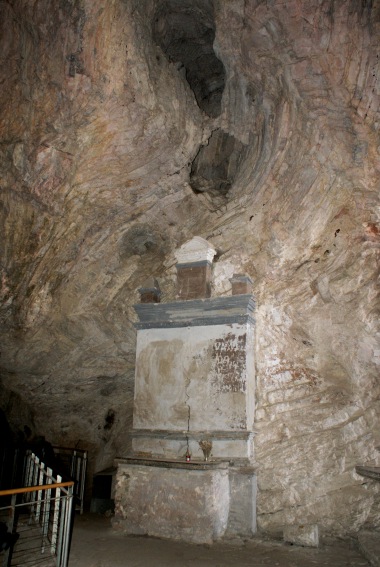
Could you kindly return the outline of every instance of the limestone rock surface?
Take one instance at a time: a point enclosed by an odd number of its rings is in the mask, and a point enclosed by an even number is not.
[[[234,0],[112,0],[0,0],[0,114],[1,404],[15,430],[22,429],[25,421],[55,444],[84,446],[91,451],[91,470],[100,470],[127,451],[132,415],[135,353],[134,305],[139,299],[138,289],[150,277],[157,278],[164,302],[175,298],[175,250],[196,234],[216,248],[213,295],[229,294],[233,273],[248,273],[253,279],[257,306],[256,458],[258,481],[258,523],[261,530],[278,536],[287,525],[318,525],[320,536],[341,536],[380,526],[380,485],[355,473],[355,464],[379,463],[380,429],[379,337],[380,132],[380,1],[330,0],[286,1]]]

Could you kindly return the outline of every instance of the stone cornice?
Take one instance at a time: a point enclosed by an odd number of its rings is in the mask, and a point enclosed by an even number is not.
[[[243,324],[247,323],[254,324],[254,320],[255,300],[251,294],[244,294],[225,297],[209,298],[158,304],[138,304],[134,306],[140,320],[135,326],[138,329],[162,328],[189,327],[236,323]]]

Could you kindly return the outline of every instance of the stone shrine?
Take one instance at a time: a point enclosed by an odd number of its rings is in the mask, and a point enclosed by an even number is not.
[[[256,530],[256,479],[254,469],[254,452],[253,433],[255,398],[254,343],[254,315],[255,303],[251,293],[251,280],[243,274],[232,277],[232,296],[211,298],[212,262],[215,252],[208,242],[197,236],[177,250],[177,270],[178,300],[170,303],[149,303],[146,298],[148,289],[150,297],[160,298],[159,289],[141,288],[142,303],[135,306],[138,316],[134,407],[131,455],[117,460],[114,527],[131,533],[208,543],[226,534],[251,536]]]

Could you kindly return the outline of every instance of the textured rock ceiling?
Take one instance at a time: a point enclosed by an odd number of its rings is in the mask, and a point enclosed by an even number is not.
[[[258,515],[260,528],[275,533],[290,522],[318,523],[326,534],[339,535],[380,524],[379,489],[354,474],[354,465],[379,458],[379,307],[378,290],[379,226],[379,97],[380,9],[379,0],[265,0],[110,0],[1,0],[0,64],[1,272],[1,403],[15,429],[26,421],[53,442],[67,445],[78,442],[92,451],[92,467],[98,471],[127,450],[132,408],[135,340],[133,303],[138,301],[137,289],[149,275],[158,278],[166,301],[175,298],[175,249],[195,234],[207,238],[218,250],[214,295],[228,293],[233,272],[246,272],[254,278],[257,303],[257,421],[256,452],[259,488]]]

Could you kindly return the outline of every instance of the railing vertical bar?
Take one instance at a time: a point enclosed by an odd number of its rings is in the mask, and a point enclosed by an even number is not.
[[[30,486],[35,486],[37,485],[39,466],[39,459],[33,452],[32,454],[32,466],[33,466],[31,483]],[[35,516],[35,509],[36,491],[31,492],[31,498],[32,502],[30,515],[29,520],[29,524],[32,523],[32,517]]]
[[[80,478],[80,472],[82,460],[80,455],[77,455],[76,457],[77,461],[76,474],[76,479],[79,484]]]
[[[36,521],[40,523],[41,515],[41,507],[42,495],[42,491],[37,491],[37,496],[36,517]],[[41,485],[40,486],[44,484],[44,471],[45,465],[42,461],[40,464],[38,479],[38,485]]]
[[[34,454],[30,452],[29,451],[26,458],[27,460],[26,470],[25,481],[25,486],[31,486],[33,485],[34,465],[34,459],[33,461]],[[31,500],[31,495],[29,492],[26,496],[25,494],[25,499],[27,502]]]
[[[64,531],[65,527],[64,523],[65,511],[66,501],[63,495],[64,494],[62,490],[62,496],[60,493],[60,498],[58,528],[58,533],[57,556],[57,567],[61,567],[62,563],[61,564],[62,552],[62,548],[64,536]],[[57,474],[57,482],[61,482],[61,477]]]
[[[80,496],[79,494],[80,500],[80,514],[83,514],[84,506],[84,494],[85,482],[87,463],[87,452],[84,452],[83,456],[82,465],[81,477],[80,488]]]
[[[28,456],[29,465],[28,470],[28,477],[27,484],[28,486],[32,486],[33,482],[33,472],[34,462],[33,457],[34,459],[34,454],[32,453],[31,452]]]
[[[40,459],[34,453],[33,455],[34,467],[34,471],[33,484],[36,485],[37,485],[38,475]]]
[[[58,567],[67,567],[68,561],[69,547],[71,523],[71,519],[73,499],[73,487],[68,487],[67,494],[65,498],[66,502],[64,520],[65,527],[64,531],[63,550],[63,554],[61,565]]]
[[[75,481],[76,479],[75,488],[75,496],[78,497],[79,497],[80,485],[80,473],[81,459],[80,455],[77,455],[76,458],[76,476]]]
[[[51,505],[51,489],[45,490],[44,503],[43,515],[42,536],[42,546],[41,553],[45,553],[45,544],[47,540],[49,524]],[[46,484],[52,484],[52,469],[47,466],[46,473]]]
[[[54,504],[53,523],[52,528],[51,549],[51,553],[54,555],[56,552],[57,544],[58,524],[59,520],[60,500],[61,489],[56,487],[55,493]]]
[[[75,460],[75,450],[74,450],[72,455],[71,456],[71,462],[70,475],[73,479],[74,478]]]

